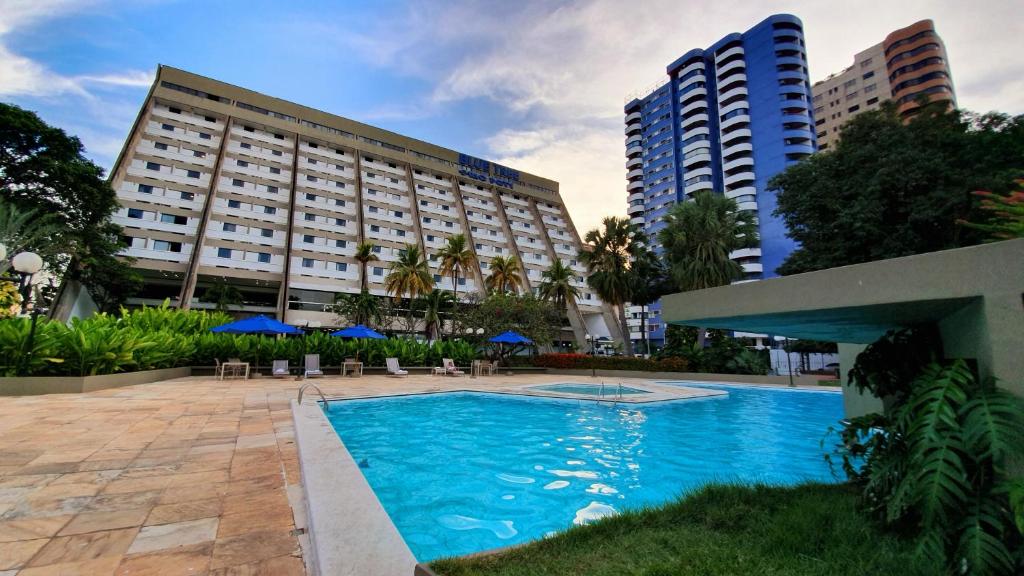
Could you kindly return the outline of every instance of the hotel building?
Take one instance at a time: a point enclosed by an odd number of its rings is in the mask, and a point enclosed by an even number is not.
[[[839,140],[842,125],[860,113],[878,108],[885,100],[895,100],[900,115],[911,116],[920,108],[919,99],[923,97],[931,101],[947,101],[952,106],[956,105],[952,79],[943,41],[938,35],[931,20],[924,20],[891,33],[881,42],[855,55],[853,65],[816,83],[812,87],[816,133],[821,151],[827,149]]]
[[[794,248],[794,242],[787,237],[785,224],[771,213],[776,209],[775,193],[767,185],[773,176],[817,150],[802,22],[793,15],[773,15],[744,33],[729,34],[708,48],[691,50],[667,66],[665,79],[644,96],[630,100],[625,107],[625,144],[628,212],[632,222],[642,227],[658,250],[657,235],[670,208],[702,191],[718,192],[736,201],[740,209],[755,212],[759,224],[760,246],[731,254],[743,267],[746,281],[768,278]],[[664,326],[660,319],[660,304],[650,305],[648,335],[654,345],[664,340]],[[640,341],[641,307],[630,307],[631,339]]]
[[[418,244],[427,254],[437,287],[452,290],[451,278],[441,276],[435,254],[451,235],[463,233],[480,261],[458,285],[460,297],[485,291],[483,280],[494,256],[513,257],[521,262],[526,290],[535,290],[554,259],[559,258],[579,273],[575,283],[583,295],[567,316],[571,325],[561,339],[584,342],[586,333],[619,337],[610,311],[584,283],[585,267],[576,259],[582,244],[559,193],[558,183],[392,132],[162,65],[110,177],[122,207],[113,219],[122,226],[129,246],[125,251],[145,280],[143,290],[130,304],[157,304],[168,298],[179,307],[212,308],[202,297],[213,284],[225,281],[243,293],[242,312],[271,314],[291,324],[330,327],[339,323],[329,308],[338,293],[359,293],[361,268],[353,257],[358,243],[372,242],[379,260],[367,266],[369,292],[382,296],[389,267],[405,244]]]

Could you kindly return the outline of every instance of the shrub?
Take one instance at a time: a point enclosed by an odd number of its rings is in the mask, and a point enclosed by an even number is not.
[[[660,372],[676,372],[687,371],[687,362],[684,358],[673,357],[657,360],[619,356],[595,356],[580,354],[560,354],[543,354],[536,357],[534,361],[534,366],[556,369],[588,369],[641,371]]]

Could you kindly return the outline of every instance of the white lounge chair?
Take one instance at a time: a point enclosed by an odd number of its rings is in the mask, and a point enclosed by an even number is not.
[[[401,369],[397,358],[386,358],[387,372],[389,376],[399,377],[408,375],[408,371]]]
[[[453,360],[449,358],[443,358],[443,366],[445,375],[453,376],[457,376],[464,375],[464,372],[458,369]]]
[[[288,360],[274,360],[272,370],[272,376],[276,378],[281,378],[288,377],[290,373]]]
[[[321,377],[325,375],[320,368],[319,361],[319,354],[305,354],[305,362],[304,377]]]

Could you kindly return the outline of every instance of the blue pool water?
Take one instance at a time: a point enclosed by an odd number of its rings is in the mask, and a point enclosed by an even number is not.
[[[579,395],[598,396],[602,394],[602,386],[598,384],[578,383],[563,383],[559,384],[536,386],[530,387],[531,390],[536,390],[556,392]],[[643,394],[651,393],[645,390],[624,386],[620,387],[616,384],[608,384],[604,386],[603,393],[606,396],[616,396],[620,393],[624,395]]]
[[[843,416],[840,393],[724,387],[730,395],[639,406],[498,394],[446,393],[329,403],[328,417],[418,560],[425,561],[520,543],[627,508],[663,502],[709,481],[737,481],[791,484],[806,480],[834,481],[822,457],[821,438]]]

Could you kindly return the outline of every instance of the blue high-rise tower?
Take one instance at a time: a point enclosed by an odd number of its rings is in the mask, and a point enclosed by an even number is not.
[[[744,33],[729,34],[707,49],[693,49],[667,66],[667,80],[644,97],[633,99],[625,105],[628,212],[633,222],[642,226],[658,251],[657,234],[671,205],[688,200],[699,191],[708,190],[735,199],[740,209],[757,212],[761,247],[737,251],[731,255],[744,269],[746,281],[768,278],[795,247],[782,221],[771,213],[776,209],[776,192],[768,187],[769,179],[817,150],[802,22],[795,15],[772,15]],[[648,336],[654,346],[664,341],[664,327],[660,319],[660,304],[650,306]],[[632,340],[640,341],[640,306],[629,309]]]

